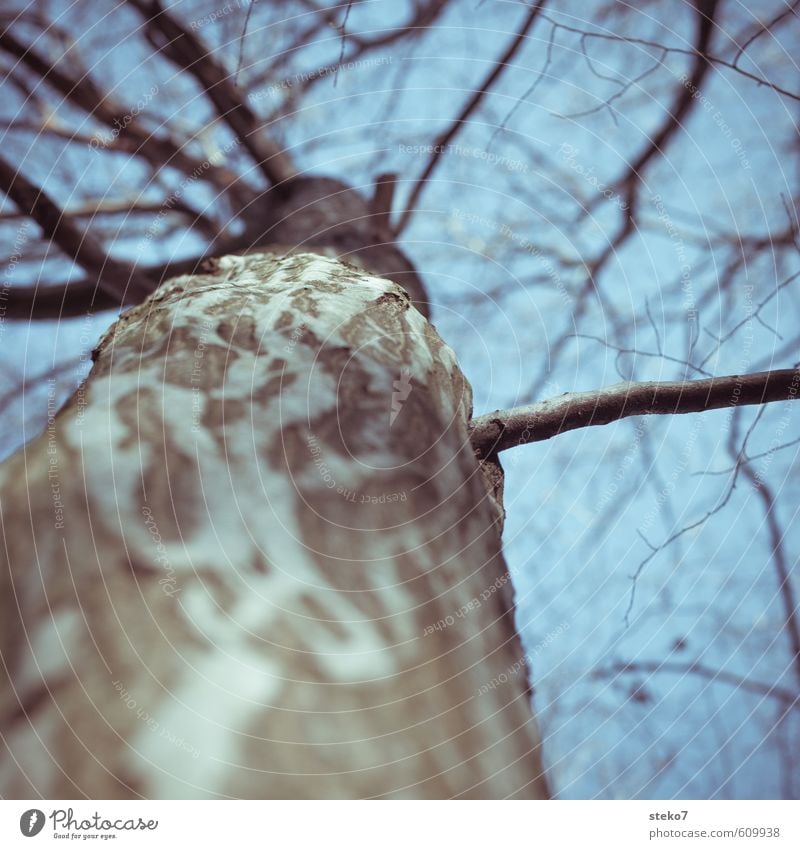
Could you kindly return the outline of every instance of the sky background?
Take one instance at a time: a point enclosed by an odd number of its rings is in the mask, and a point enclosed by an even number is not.
[[[798,361],[798,246],[765,238],[786,232],[796,215],[799,103],[726,68],[706,76],[687,122],[640,176],[636,233],[607,262],[581,315],[575,314],[588,266],[605,249],[622,222],[621,195],[613,187],[662,122],[689,66],[696,21],[692,6],[683,2],[607,3],[550,2],[515,59],[453,142],[419,200],[401,243],[432,293],[434,324],[454,350],[475,391],[475,414],[625,380],[666,380],[790,367]],[[800,795],[800,719],[778,692],[798,693],[764,499],[767,491],[787,565],[798,560],[798,448],[800,409],[780,402],[767,408],[621,421],[506,452],[506,554],[515,579],[519,625],[532,666],[537,711],[553,788],[561,798],[776,798]],[[295,101],[304,74],[339,60],[341,32],[325,26],[301,49],[289,49],[311,20],[308,3],[256,5],[244,41],[240,86],[303,171],[328,174],[368,191],[378,173],[396,170],[400,179],[398,211],[429,158],[418,146],[432,144],[492,67],[523,19],[525,3],[454,1],[428,32],[367,54],[352,68],[324,74]],[[88,4],[43,3],[40,12],[72,34],[85,66],[125,104],[159,86],[144,112],[149,127],[198,132],[192,147],[209,158],[231,142],[193,84],[147,54],[132,12],[95,0]],[[2,452],[7,455],[45,424],[49,391],[61,403],[88,367],[88,354],[113,314],[87,319],[0,325],[3,378]],[[67,208],[87,198],[160,199],[181,180],[172,172],[153,177],[140,162],[20,130],[3,130],[7,154]],[[140,247],[151,218],[118,216],[99,229],[115,256],[155,263],[198,253],[203,243],[188,229],[165,227]],[[758,38],[740,61],[742,69],[798,92],[798,22],[792,15],[774,34]],[[236,67],[246,10],[215,1],[171,4],[232,69]],[[9,256],[21,244],[22,263],[4,262],[4,282],[65,279],[71,265],[53,249],[41,256],[35,225],[6,219],[1,227]],[[715,56],[734,56],[741,33],[785,9],[784,3],[724,1],[712,45]],[[371,38],[409,17],[410,4],[376,0],[351,7],[345,31]],[[35,98],[6,83],[4,122],[42,115]],[[88,134],[97,128],[87,116],[61,104],[54,118]],[[197,208],[220,208],[214,193],[197,181],[184,191]],[[746,434],[752,469],[764,483],[731,472]],[[256,186],[261,179],[236,148],[225,160]],[[572,29],[635,38],[652,44],[583,37]],[[58,368],[56,390],[30,378]],[[341,22],[346,6],[326,5]]]

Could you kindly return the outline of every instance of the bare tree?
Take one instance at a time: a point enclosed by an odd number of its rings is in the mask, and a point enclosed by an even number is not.
[[[788,646],[791,683],[712,668],[703,661],[605,660],[594,680],[666,674],[720,682],[776,704],[776,728],[794,723],[800,668],[796,591],[775,491],[760,478],[750,441],[768,404],[792,415],[800,372],[776,302],[796,284],[798,226],[792,193],[772,198],[764,232],[701,224],[653,186],[696,115],[709,115],[727,133],[708,88],[717,73],[789,105],[800,99],[784,66],[770,64],[770,48],[791,37],[793,9],[758,20],[720,0],[698,0],[682,9],[679,38],[642,10],[599,4],[585,21],[542,0],[502,12],[503,25],[457,103],[428,136],[395,144],[404,161],[384,157],[323,171],[313,165],[319,147],[348,162],[336,133],[354,132],[341,109],[330,131],[327,108],[352,73],[401,74],[417,47],[459,21],[460,11],[442,0],[409,3],[401,24],[384,8],[299,2],[286,8],[131,0],[121,6],[95,4],[97,19],[83,35],[73,6],[27,7],[4,14],[0,51],[9,98],[0,161],[2,225],[14,241],[2,294],[3,318],[33,328],[113,310],[116,320],[91,353],[92,371],[57,414],[55,383],[64,361],[46,369],[46,429],[0,468],[4,571],[0,729],[6,749],[0,780],[3,796],[176,797],[548,797],[545,762],[530,700],[537,650],[521,646],[500,538],[505,516],[500,452],[630,417],[729,411],[727,484],[716,503],[690,518],[680,509],[659,544],[639,529],[646,553],[634,565],[619,621],[635,631],[635,593],[649,565],[729,505],[738,480],[750,480],[762,504],[782,613],[773,634]],[[536,305],[541,325],[526,325],[523,309],[513,331],[546,340],[547,356],[526,361],[513,404],[473,417],[472,391],[455,356],[431,323],[463,303],[481,321],[493,300]],[[641,133],[602,174],[586,162],[579,122],[635,120],[644,101]],[[623,384],[585,383],[563,393],[576,344],[610,359]],[[480,192],[463,202],[464,173],[477,162],[493,164],[497,202],[483,213]],[[557,147],[516,128],[544,107],[575,132]],[[437,227],[480,244],[453,261],[453,244],[440,246],[438,266],[417,233]],[[776,343],[759,358],[726,354],[756,325]],[[372,119],[372,133],[385,132],[405,93],[397,79]],[[633,275],[653,274],[659,303],[617,283],[627,261]],[[797,444],[785,423],[767,456]],[[732,321],[743,280],[749,288],[745,317]],[[8,398],[30,396],[33,381],[24,373]],[[578,60],[586,76],[570,94],[568,71]],[[636,438],[636,451],[656,452],[647,433]],[[369,121],[351,125],[369,148]],[[739,422],[746,407],[759,410],[746,431]],[[630,700],[647,703],[647,687],[637,684]],[[476,279],[449,281],[449,266]],[[798,792],[787,776],[782,793]]]

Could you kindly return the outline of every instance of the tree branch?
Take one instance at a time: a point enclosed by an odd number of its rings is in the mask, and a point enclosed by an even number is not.
[[[10,286],[2,303],[3,314],[7,319],[43,320],[73,317],[93,312],[115,309],[139,303],[144,299],[134,297],[130,290],[109,292],[98,289],[97,279],[81,279],[73,282],[48,284],[38,283],[32,286]],[[248,240],[219,238],[201,255],[151,266],[139,267],[139,272],[148,279],[151,292],[165,281],[177,276],[195,274],[202,271],[204,261],[214,257],[243,250],[250,247]]]
[[[380,47],[385,47],[410,34],[416,34],[432,26],[441,15],[450,0],[432,0],[427,3],[415,3],[412,17],[405,23],[371,39],[366,39],[360,34],[355,32],[347,34],[347,39],[357,50],[359,54]],[[316,17],[320,17],[326,27],[337,28],[338,24],[336,13],[339,7],[326,8],[308,0],[303,0],[302,4],[311,10]],[[300,49],[308,45],[309,38],[302,41],[298,39],[294,47],[284,51],[285,53]],[[355,56],[355,52],[346,57],[346,61],[351,61]]]
[[[74,282],[10,287],[3,305],[5,309],[4,315],[7,319],[32,321],[68,318],[106,310],[118,309],[122,306],[137,303],[133,298],[117,293],[111,294],[99,288],[96,280],[82,279]]]
[[[715,13],[719,0],[696,0],[698,27],[691,71],[688,80],[688,85],[681,84],[662,124],[652,135],[646,146],[615,183],[614,191],[625,198],[621,225],[617,232],[602,251],[587,267],[586,279],[577,296],[577,303],[573,311],[571,326],[563,332],[551,347],[549,361],[555,361],[568,343],[589,305],[591,293],[597,289],[599,297],[599,280],[602,272],[610,260],[614,258],[637,230],[638,189],[643,179],[643,171],[655,157],[664,155],[666,147],[683,124],[696,102],[693,94],[700,86],[711,67],[707,54],[713,34]],[[546,363],[530,390],[531,394],[535,393],[545,378],[548,367]],[[584,207],[587,213],[605,201],[605,195],[600,192],[594,202]],[[582,33],[582,40],[590,34]]]
[[[92,222],[106,215],[123,215],[127,218],[137,214],[162,213],[166,208],[167,212],[187,217],[189,221],[188,226],[198,230],[213,239],[219,235],[221,226],[203,212],[194,209],[182,198],[170,197],[171,206],[167,208],[164,201],[148,201],[142,200],[99,198],[87,199],[79,204],[63,210],[62,214],[69,219],[88,219]],[[0,212],[0,221],[12,221],[27,218],[27,213],[17,212]]]
[[[170,137],[159,137],[147,131],[140,123],[138,117],[129,113],[107,93],[101,90],[86,72],[74,79],[59,68],[56,63],[39,55],[35,50],[19,41],[8,31],[0,32],[0,48],[20,62],[67,101],[113,131],[116,135],[106,148],[144,158],[156,171],[168,166],[194,177],[208,178],[219,190],[230,192],[243,204],[250,199],[238,184],[238,176],[228,169],[196,159]]]
[[[632,183],[642,178],[642,171],[652,158],[663,154],[666,146],[674,134],[682,128],[684,121],[697,101],[693,94],[701,85],[711,67],[708,58],[708,52],[714,29],[714,17],[719,0],[697,0],[698,31],[695,46],[694,58],[687,85],[681,85],[661,127],[651,135],[647,145],[634,162],[629,165],[627,172],[617,183],[619,191],[630,196]]]
[[[93,312],[115,309],[141,302],[132,296],[129,289],[125,294],[117,291],[110,293],[98,288],[97,281],[92,279],[81,279],[74,282],[27,286],[10,286],[2,305],[5,309],[3,315],[9,319],[42,320],[73,317]],[[201,255],[156,266],[149,266],[143,269],[153,291],[165,281],[177,276],[195,274],[202,270],[204,261],[215,256],[239,250],[243,246],[232,243],[220,243],[213,249]]]
[[[797,704],[799,696],[787,689],[774,685],[765,684],[722,670],[716,670],[696,662],[684,663],[672,661],[638,661],[629,663],[621,662],[615,663],[608,667],[595,670],[592,677],[597,678],[616,677],[625,673],[640,673],[651,674],[660,672],[679,675],[693,674],[715,682],[725,683],[737,689],[745,690],[759,695],[774,697],[785,703]]]
[[[385,173],[378,176],[375,181],[374,192],[370,204],[371,224],[376,239],[387,242],[394,240],[390,220],[395,191],[397,177],[396,173]]]
[[[796,0],[790,5],[787,4],[780,12],[765,23],[759,21],[752,29],[750,34],[742,36],[740,40],[733,39],[735,44],[739,40],[738,48],[733,63],[733,68],[738,70],[738,64],[743,55],[753,43],[763,35],[768,33],[773,35],[777,25],[787,18],[796,17],[797,12],[800,2]]]
[[[558,29],[595,39],[652,47],[673,54],[692,56],[697,56],[697,48],[683,48],[675,46],[667,46],[661,43],[648,39],[631,37],[604,32],[590,32],[584,29],[562,23],[544,14],[544,19]],[[705,55],[705,60],[712,65],[734,71],[744,77],[756,83],[758,87],[767,87],[778,94],[800,102],[800,93],[791,91],[763,77],[748,71],[733,62],[724,59],[709,53]]]
[[[49,239],[86,271],[97,277],[97,286],[119,303],[124,298],[126,302],[141,302],[154,288],[149,280],[131,266],[109,257],[98,242],[74,225],[43,189],[37,187],[20,172],[0,157],[0,188],[17,206],[21,212],[30,216],[40,227],[45,238]]]
[[[285,98],[278,108],[269,113],[268,123],[279,120],[294,111],[294,104],[315,85],[329,76],[331,70],[336,73],[345,65],[361,60],[363,56],[379,48],[384,48],[409,36],[419,36],[427,29],[431,28],[449,4],[449,0],[433,0],[426,4],[416,6],[413,16],[404,24],[372,39],[365,39],[355,32],[348,32],[347,39],[353,48],[343,59],[329,67],[320,68],[315,72],[294,75],[292,84],[284,93]],[[310,2],[303,3],[314,11],[315,22],[297,34],[292,45],[280,52],[275,60],[263,72],[256,74],[250,82],[250,91],[254,90],[275,79],[291,54],[305,50],[323,28],[336,27],[336,19],[334,10],[321,8]]]
[[[530,405],[480,416],[470,423],[470,439],[475,450],[483,457],[511,448],[548,439],[559,434],[583,427],[604,425],[625,417],[654,414],[679,414],[746,405],[754,405],[783,400],[796,400],[800,387],[800,367],[742,375],[724,376],[695,381],[622,383],[589,392],[570,393]]]
[[[796,680],[800,691],[800,623],[798,623],[798,606],[792,582],[792,568],[788,562],[783,542],[786,532],[781,529],[778,521],[774,496],[770,487],[759,477],[749,464],[743,463],[742,472],[756,489],[764,504],[765,516],[770,540],[772,559],[777,575],[778,586],[784,609],[784,627],[789,643]]]
[[[527,37],[528,33],[548,0],[538,0],[531,9],[514,39],[500,58],[495,62],[494,66],[483,82],[476,90],[448,129],[437,138],[432,146],[433,152],[426,168],[414,185],[405,208],[395,229],[396,237],[404,230],[413,212],[419,196],[439,162],[442,153],[481,103],[487,92],[506,68]]]
[[[269,182],[280,194],[282,185],[297,174],[289,156],[264,134],[261,123],[249,106],[240,96],[229,73],[211,55],[197,36],[182,26],[170,13],[163,9],[159,0],[128,0],[144,18],[147,37],[157,50],[176,65],[195,77],[212,103],[221,119],[225,121]]]

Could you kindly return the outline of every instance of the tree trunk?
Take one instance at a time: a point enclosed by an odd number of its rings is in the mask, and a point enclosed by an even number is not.
[[[4,797],[535,797],[547,796],[529,698],[528,671],[514,627],[510,584],[499,541],[500,506],[469,445],[471,391],[450,350],[396,284],[315,254],[257,254],[212,260],[205,274],[176,278],[120,318],[97,347],[92,374],[45,431],[0,468],[4,572],[2,592],[3,738],[0,792]]]

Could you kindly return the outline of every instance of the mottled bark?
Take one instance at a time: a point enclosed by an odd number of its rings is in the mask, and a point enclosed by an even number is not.
[[[41,436],[0,467],[0,507],[4,559],[0,646],[5,667],[0,719],[5,747],[0,767],[0,793],[6,797],[544,797],[546,789],[529,697],[528,670],[513,623],[511,589],[497,534],[499,511],[468,443],[471,391],[450,351],[397,285],[317,255],[258,255],[216,259],[204,274],[174,279],[120,319],[98,346],[92,375]]]

